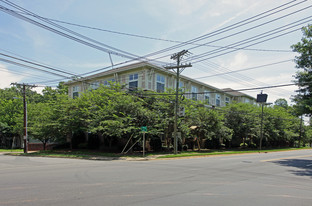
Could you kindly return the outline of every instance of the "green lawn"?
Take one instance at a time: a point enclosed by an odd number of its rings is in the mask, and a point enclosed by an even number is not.
[[[0,149],[0,152],[23,152],[23,149]]]
[[[219,155],[239,154],[250,153],[256,153],[263,152],[261,153],[270,152],[274,152],[285,151],[294,150],[307,149],[311,149],[310,147],[308,148],[292,148],[274,149],[265,149],[260,151],[258,150],[241,150],[237,149],[229,150],[210,150],[196,151],[192,151],[182,152],[178,154],[172,154],[164,155],[157,158],[166,158],[185,157],[200,156]]]

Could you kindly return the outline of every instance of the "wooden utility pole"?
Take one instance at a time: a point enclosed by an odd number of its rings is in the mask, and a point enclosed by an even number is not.
[[[192,67],[192,65],[190,64],[182,64],[180,65],[181,60],[184,55],[188,53],[187,49],[177,53],[171,56],[171,59],[176,60],[177,60],[177,66],[164,67],[167,69],[176,69],[177,76],[176,77],[176,88],[175,107],[175,112],[174,131],[174,154],[177,154],[177,146],[178,144],[177,139],[178,141],[177,132],[178,117],[179,105],[179,98],[178,100],[179,92],[179,83],[180,73],[184,70],[180,70],[180,68]]]
[[[27,127],[27,109],[26,92],[26,86],[29,87],[36,87],[35,85],[31,85],[23,83],[19,84],[21,83],[11,83],[11,85],[20,86],[22,87],[23,100],[24,116],[24,153],[27,153],[28,151],[28,147],[27,140],[28,142]]]

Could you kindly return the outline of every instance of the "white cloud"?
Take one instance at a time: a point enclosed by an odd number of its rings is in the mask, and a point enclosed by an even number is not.
[[[11,83],[15,82],[19,82],[24,78],[18,75],[16,75],[10,72],[5,65],[1,64],[0,65],[0,88],[6,88],[10,87]]]
[[[221,3],[214,7],[214,9],[210,12],[206,13],[202,18],[204,19],[208,17],[218,17],[224,15],[225,15],[233,10],[238,7],[240,12],[237,13],[230,17],[225,20],[208,31],[205,33],[209,33],[211,31],[218,30],[216,29],[220,28],[228,23],[229,23],[241,16],[249,12],[254,8],[259,5],[259,2],[254,3],[250,5],[250,1],[249,3],[241,3],[244,1],[240,0],[233,1],[231,0],[225,0],[221,2]],[[232,10],[227,10],[230,9]]]
[[[246,68],[247,67],[248,57],[247,55],[242,52],[239,52],[239,53],[235,55],[234,59],[231,61],[227,67],[227,68],[234,69]]]

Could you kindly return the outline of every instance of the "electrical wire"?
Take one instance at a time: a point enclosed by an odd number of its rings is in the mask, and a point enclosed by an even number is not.
[[[26,21],[30,23],[57,34],[85,45],[96,49],[104,52],[125,58],[132,59],[130,60],[135,61],[145,59],[145,58],[113,47],[80,34],[69,29],[61,26],[51,21],[45,19],[40,16],[33,13],[9,1],[5,0],[0,0],[1,1],[25,13],[53,26],[69,33],[69,34],[63,32],[46,25],[34,20],[20,14],[13,10],[7,8],[3,6],[0,6],[0,10],[1,10],[6,13],[16,17],[22,20]]]
[[[297,1],[292,1],[264,12],[236,23],[226,27],[224,27],[215,31],[187,41],[183,43],[175,45],[159,51],[145,55],[145,57],[154,56],[158,54],[173,50],[179,48],[188,44],[204,40],[224,33],[233,30],[259,20],[272,15],[288,9],[298,5],[307,1],[305,0],[295,4],[279,10],[275,11],[276,10],[285,6],[292,3],[296,2]],[[197,47],[192,47],[186,50],[188,50],[197,48],[200,46],[195,46]],[[162,56],[155,59],[160,59],[165,57],[167,56]],[[245,33],[248,30],[244,30]],[[266,15],[263,14],[268,14]],[[232,36],[234,35],[229,35]]]
[[[147,39],[152,40],[163,41],[173,43],[185,43],[182,41],[165,39],[163,38],[158,38],[154,37],[141,35],[137,34],[132,34],[124,32],[114,31],[111,30],[94,27],[83,25],[75,23],[68,22],[45,17],[40,17],[42,18],[51,21],[69,25],[78,27],[90,29],[99,31],[111,33],[116,34],[133,37]],[[187,45],[206,46],[206,47],[219,48],[236,49],[252,51],[267,52],[288,52],[293,53],[293,51],[291,50],[280,50],[276,49],[272,50],[273,49],[257,49],[247,48],[243,49],[243,48],[230,47],[213,45],[206,44],[192,43],[187,43]]]
[[[293,61],[293,59],[288,59],[290,60],[287,60],[271,63],[257,66],[241,69],[233,71],[224,72],[211,75],[198,77],[196,78],[192,78],[195,79],[201,79],[213,77],[218,76],[231,74],[240,72],[245,71],[252,70],[256,69],[270,66],[284,63]]]
[[[235,47],[243,45],[247,43],[250,43],[257,40],[276,34],[290,29],[295,27],[300,26],[299,30],[300,29],[302,28],[302,24],[306,23],[311,22],[312,15],[307,17],[303,18],[294,22],[279,27],[262,33],[239,41],[228,45],[225,47]],[[208,55],[212,55],[226,50],[228,49],[225,49],[220,48],[214,50],[203,53],[199,55],[193,56],[192,59],[193,61],[200,58],[204,57]],[[257,44],[276,38],[276,37],[265,40],[246,46],[240,48],[234,49],[229,52],[228,53],[249,47],[254,45]],[[207,43],[214,43],[212,42],[223,40],[223,37],[218,39]],[[312,7],[312,6],[311,6],[303,8],[297,11],[296,12],[304,10]],[[283,15],[283,19],[284,18],[290,15],[291,14]],[[251,28],[257,28],[259,25],[256,26]],[[187,58],[185,61],[189,61]],[[262,25],[267,23],[267,22],[262,24]],[[292,13],[293,15],[295,12]],[[239,33],[238,31],[236,34]],[[278,37],[281,35],[277,36]]]
[[[273,85],[261,87],[248,88],[240,89],[233,89],[229,90],[215,91],[197,92],[179,93],[178,95],[184,95],[201,94],[218,93],[236,92],[246,91],[257,90],[266,89],[282,87],[293,86],[298,84],[292,83],[288,83],[290,84]],[[138,93],[136,94],[151,96],[149,95],[162,96],[169,96],[176,95],[175,93],[152,93],[146,94]],[[242,94],[245,95],[247,94]]]
[[[69,79],[71,78],[60,74],[48,71],[32,66],[24,64],[14,61],[2,58],[0,58],[0,62],[1,61],[12,64],[19,66],[25,67],[28,68],[35,70],[37,70],[43,72],[48,73],[52,75],[63,77]]]

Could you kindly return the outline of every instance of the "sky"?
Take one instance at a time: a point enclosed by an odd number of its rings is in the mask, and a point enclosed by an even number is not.
[[[81,76],[93,71],[103,71],[118,66],[132,63],[139,57],[145,56],[144,60],[164,66],[175,62],[169,58],[175,53],[185,50],[189,50],[189,55],[184,57],[183,63],[191,63],[192,67],[184,69],[182,75],[193,78],[218,88],[246,89],[255,88],[259,89],[242,91],[247,94],[254,97],[262,91],[268,95],[268,102],[273,102],[279,98],[284,98],[291,104],[291,96],[295,94],[296,86],[260,89],[262,87],[291,84],[297,70],[294,58],[300,54],[292,52],[291,45],[295,44],[301,40],[302,36],[301,28],[312,23],[312,2],[303,0],[292,1],[270,0],[176,0],[93,0],[89,1],[81,0],[0,0],[0,88],[7,88],[14,82],[40,85],[38,91],[45,86],[56,86],[59,81],[66,81],[74,75]],[[45,72],[12,63],[29,64],[24,60],[46,66]],[[51,30],[45,29],[28,21],[36,22]],[[69,39],[50,30],[61,32]],[[159,51],[159,54],[152,54]],[[55,25],[48,24],[47,21]]]

